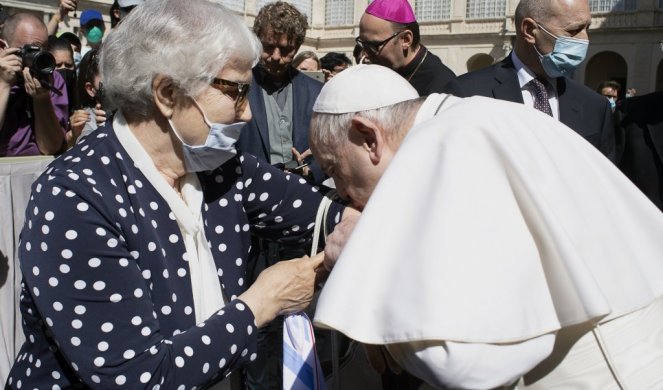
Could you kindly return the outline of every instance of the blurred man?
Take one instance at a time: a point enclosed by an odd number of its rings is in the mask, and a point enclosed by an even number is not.
[[[587,30],[592,20],[587,0],[521,0],[515,11],[516,39],[514,51],[502,61],[489,67],[457,77],[459,88],[450,88],[445,91],[458,96],[485,96],[524,104],[546,113],[574,130],[592,144],[611,160],[615,161],[615,133],[611,110],[608,102],[595,92],[571,78],[575,69],[584,60],[589,42]]]
[[[58,72],[48,69],[44,73],[36,71],[22,60],[21,49],[26,45],[32,45],[31,55],[51,55],[44,51],[48,39],[46,25],[38,18],[30,14],[20,13],[7,19],[1,35],[0,48],[0,156],[49,155],[57,154],[63,150],[67,120],[68,100],[65,82]],[[53,59],[53,69],[56,64]]]
[[[419,99],[415,90],[393,71],[371,65],[357,65],[339,74],[326,84],[315,104],[311,130],[311,146],[315,156],[336,183],[339,194],[363,212],[335,265],[333,260],[349,228],[339,224],[326,242],[332,271],[318,300],[315,321],[367,344],[381,345],[402,367],[437,388],[491,389],[518,384],[518,389],[626,389],[663,388],[663,283],[663,214],[606,159],[571,130],[549,116],[518,104],[480,97],[462,99],[440,93]]]
[[[420,41],[419,26],[408,0],[376,0],[369,5],[361,18],[359,26],[360,32],[356,41],[362,48],[368,62],[385,66],[397,72],[411,83],[421,96],[425,96],[431,93],[441,92],[448,83],[455,83],[455,74],[443,64],[439,57],[430,52]]]
[[[608,80],[600,83],[596,91],[603,96],[608,99],[611,108],[614,113],[614,109],[615,110],[617,102],[619,98],[619,92],[621,85],[617,82],[613,80]]]
[[[333,77],[337,74],[346,69],[353,64],[351,61],[345,54],[337,52],[329,52],[320,58],[321,67],[325,75],[325,82]]]
[[[100,49],[105,31],[105,24],[102,15],[99,11],[91,9],[81,12],[80,21],[81,30],[86,40],[86,45],[82,48],[81,53],[83,56],[91,49]]]

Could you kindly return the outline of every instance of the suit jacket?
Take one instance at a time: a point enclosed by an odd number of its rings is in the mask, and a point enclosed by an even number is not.
[[[662,189],[663,181],[663,110],[663,92],[656,92],[651,94],[630,98],[623,101],[616,111],[616,116],[619,122],[619,133],[623,142],[619,144],[624,148],[618,164],[622,172],[632,180],[636,186],[646,194],[659,208],[663,211],[663,193]]]
[[[605,98],[583,85],[569,78],[559,77],[557,81],[557,89],[560,113],[559,117],[560,121],[575,131],[591,143],[612,161],[616,161],[615,148],[615,130],[612,112],[608,102]],[[510,55],[502,61],[489,67],[457,77],[457,84],[448,84],[444,91],[461,97],[466,97],[479,95],[519,103],[523,103],[522,95],[516,69]]]
[[[243,129],[237,144],[239,150],[252,154],[264,161],[270,162],[270,146],[268,122],[262,91],[261,78],[259,70],[256,66],[253,70],[253,77],[248,97],[252,114],[252,118]],[[293,100],[293,120],[292,137],[293,145],[299,152],[303,152],[309,148],[308,135],[313,105],[321,89],[323,84],[305,75],[293,68],[291,77]],[[313,176],[313,181],[318,184],[325,180],[325,176],[321,168],[315,162],[310,165]]]

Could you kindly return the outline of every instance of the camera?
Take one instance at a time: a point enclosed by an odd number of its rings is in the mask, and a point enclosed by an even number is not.
[[[55,69],[56,63],[54,56],[47,51],[42,50],[42,48],[36,45],[26,44],[20,50],[17,55],[21,57],[23,67],[28,67],[32,75],[41,81],[47,79],[47,76],[51,75]]]

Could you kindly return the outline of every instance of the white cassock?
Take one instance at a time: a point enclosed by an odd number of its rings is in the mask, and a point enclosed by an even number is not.
[[[447,95],[430,95],[420,109],[415,122],[375,190],[320,296],[315,317],[316,325],[336,329],[363,343],[385,345],[394,358],[406,369],[436,387],[487,389],[519,382],[519,388],[626,388],[630,389],[663,388],[663,300],[657,298],[663,295],[663,215],[616,167],[575,132],[551,118],[523,105],[480,97],[461,99],[450,96],[434,115]]]

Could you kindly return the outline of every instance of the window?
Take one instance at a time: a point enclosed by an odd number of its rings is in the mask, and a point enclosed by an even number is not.
[[[231,10],[237,12],[244,13],[244,6],[245,8],[244,0],[221,0],[220,3]]]
[[[325,3],[325,25],[330,26],[352,25],[354,22],[354,0],[327,0]]]
[[[466,16],[468,19],[489,18],[496,18],[505,16],[506,10],[506,0],[468,0],[467,3]]]
[[[589,0],[590,9],[592,13],[599,13],[615,11],[631,11],[636,9],[636,0]],[[659,8],[661,4],[661,0],[659,0]]]
[[[446,20],[450,19],[451,5],[451,0],[417,0],[415,4],[415,12],[418,21],[433,21]]]

